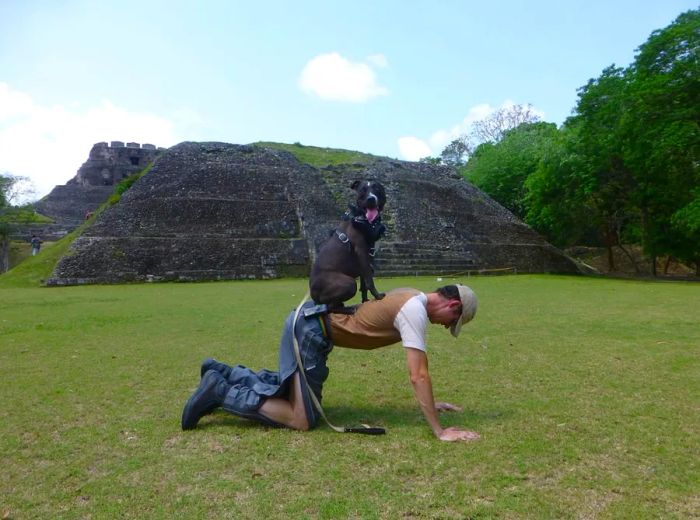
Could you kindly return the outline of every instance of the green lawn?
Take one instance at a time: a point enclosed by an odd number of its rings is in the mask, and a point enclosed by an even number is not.
[[[436,398],[463,405],[465,412],[443,416],[443,425],[457,425],[480,431],[482,439],[474,443],[446,444],[433,438],[413,398],[400,345],[369,352],[335,349],[328,360],[331,372],[323,397],[329,418],[340,424],[364,422],[385,426],[388,435],[377,437],[335,433],[323,425],[308,433],[265,428],[220,412],[204,418],[194,431],[180,431],[181,406],[198,383],[200,361],[208,355],[257,368],[277,366],[276,348],[283,318],[306,292],[306,280],[40,288],[12,287],[0,280],[0,380],[2,384],[0,431],[3,477],[0,481],[0,518],[164,518],[402,518],[690,518],[700,512],[700,285],[549,276],[506,276],[463,279],[480,295],[479,313],[457,341],[438,326],[429,332],[429,351]],[[379,279],[380,289],[412,285],[428,291],[440,284],[433,278]]]

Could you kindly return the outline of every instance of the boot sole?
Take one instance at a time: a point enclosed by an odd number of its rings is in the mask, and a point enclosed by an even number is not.
[[[218,382],[217,373],[211,370],[212,374],[206,373],[195,393],[189,398],[183,410],[181,421],[181,426],[183,430],[190,430],[195,428],[202,417],[215,409],[220,404],[220,400],[209,400],[200,404],[199,401],[203,396],[203,394],[208,393]],[[200,408],[200,413],[195,417],[192,416],[196,408]]]

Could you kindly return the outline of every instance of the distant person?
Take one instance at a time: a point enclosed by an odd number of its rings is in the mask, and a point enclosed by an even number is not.
[[[195,428],[200,418],[220,407],[230,413],[268,425],[289,427],[298,430],[309,430],[318,423],[319,413],[311,399],[312,391],[320,403],[323,384],[328,376],[327,357],[334,346],[358,349],[372,349],[402,342],[406,354],[410,381],[420,408],[434,435],[442,441],[472,440],[480,437],[478,433],[454,427],[443,429],[437,412],[446,410],[459,411],[459,407],[446,403],[435,403],[428,366],[426,332],[428,322],[445,326],[457,338],[462,326],[474,317],[477,307],[477,298],[469,287],[462,285],[449,285],[427,294],[414,289],[398,289],[387,293],[384,299],[365,302],[357,306],[354,314],[326,313],[326,306],[307,302],[301,307],[296,323],[293,327],[295,312],[290,313],[285,324],[279,350],[279,372],[262,370],[257,373],[240,365],[233,367],[209,358],[202,363],[200,385],[185,404],[181,425],[184,430]],[[292,336],[293,329],[298,342],[306,378],[300,376]]]
[[[41,248],[42,241],[35,235],[33,234],[30,240],[31,245],[32,249],[32,256],[36,256],[39,252]]]

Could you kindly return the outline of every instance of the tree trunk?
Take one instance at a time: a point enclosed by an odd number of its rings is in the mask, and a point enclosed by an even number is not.
[[[666,275],[668,274],[668,270],[671,262],[672,260],[672,256],[670,255],[668,255],[665,262],[663,274]]]
[[[635,274],[640,274],[640,270],[638,265],[632,254],[624,247],[620,241],[618,241],[618,246],[623,252],[633,265],[635,272]]]
[[[649,219],[646,207],[643,204],[640,209],[641,213],[642,241],[642,246],[643,250],[649,252],[651,263],[651,275],[655,277],[657,276],[656,263],[656,245],[652,243],[650,245],[651,239],[649,228]]]
[[[6,272],[9,268],[9,237],[0,237],[0,274]]]
[[[614,235],[616,242],[616,244],[626,256],[631,263],[634,269],[636,275],[640,275],[640,269],[638,264],[634,257],[623,245],[621,239],[621,233],[622,223],[621,219],[616,218],[614,221],[615,222]]]
[[[614,242],[613,237],[613,233],[609,224],[604,226],[603,233],[606,248],[607,252],[608,262],[608,268],[610,272],[614,272],[616,268],[614,259],[613,248]]]
[[[608,242],[606,245],[608,260],[608,267],[610,272],[616,271],[615,270],[615,266],[613,250],[612,246],[613,245]]]

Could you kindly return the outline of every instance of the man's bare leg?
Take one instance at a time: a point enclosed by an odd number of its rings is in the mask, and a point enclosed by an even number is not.
[[[280,398],[267,398],[258,411],[259,413],[272,420],[293,429],[306,431],[310,429],[303,401],[299,372],[296,372],[293,377],[288,399]]]

